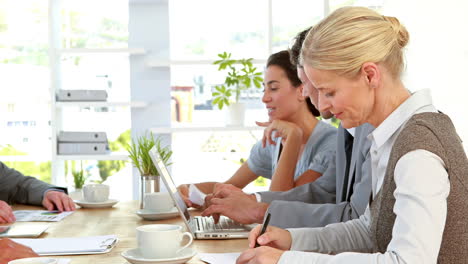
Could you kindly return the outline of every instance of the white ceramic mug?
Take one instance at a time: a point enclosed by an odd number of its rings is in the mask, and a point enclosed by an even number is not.
[[[54,258],[40,257],[35,257],[31,258],[27,258],[19,259],[8,262],[8,264],[57,264],[58,262],[58,260]]]
[[[192,244],[193,240],[192,234],[188,232],[182,232],[182,227],[178,225],[158,224],[154,224],[150,225],[145,225],[137,227],[137,241],[140,254],[146,259],[152,259],[171,258],[176,257],[178,253]],[[181,244],[184,236],[189,237],[189,242],[182,246]]]
[[[109,196],[109,190],[110,190],[108,185],[100,184],[88,184],[83,187],[83,196],[85,201],[88,202],[104,202],[108,200]]]
[[[166,212],[170,210],[174,207],[174,204],[172,199],[169,193],[165,192],[153,192],[155,193],[151,193],[145,194],[144,199],[144,209],[146,209],[150,211],[159,212]]]

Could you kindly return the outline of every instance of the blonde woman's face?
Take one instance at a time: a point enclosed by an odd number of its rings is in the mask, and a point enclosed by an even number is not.
[[[298,73],[298,76],[301,81],[303,85],[303,95],[310,98],[311,101],[315,108],[319,109],[319,106],[318,91],[312,84],[305,73],[304,69],[302,67],[298,67],[297,69]],[[326,119],[328,119],[332,117],[334,115],[329,112],[331,111],[326,111],[324,112],[320,112],[321,116]]]
[[[298,87],[294,87],[289,79],[283,69],[273,64],[266,69],[264,79],[264,93],[261,101],[266,105],[270,121],[277,120],[290,120],[293,115],[299,111],[301,103],[305,103],[304,100],[300,101],[302,90]]]
[[[349,78],[338,75],[332,71],[320,70],[315,69],[309,66],[305,66],[305,72],[312,84],[318,91],[318,97],[319,111],[322,112],[330,111],[336,118],[340,119],[343,127],[348,128],[356,127],[364,123],[366,123],[372,113],[373,106],[375,101],[374,92],[366,83],[363,76],[360,75],[354,78]]]

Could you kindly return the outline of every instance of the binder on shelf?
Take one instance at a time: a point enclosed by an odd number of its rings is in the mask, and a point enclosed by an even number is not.
[[[72,155],[105,154],[109,154],[110,152],[109,146],[108,143],[87,143],[83,142],[73,143],[60,143],[59,141],[58,146],[58,154],[67,155]]]
[[[107,91],[103,90],[59,90],[57,94],[57,101],[68,102],[90,101],[106,101],[107,99]]]
[[[58,142],[61,143],[76,143],[80,142],[84,143],[84,142],[88,143],[95,142],[107,143],[108,141],[107,137],[106,132],[82,132],[64,131],[60,131],[58,138]]]

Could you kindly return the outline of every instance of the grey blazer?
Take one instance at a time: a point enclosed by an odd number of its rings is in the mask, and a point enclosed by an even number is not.
[[[66,189],[64,188],[54,186],[41,181],[33,177],[25,176],[21,173],[17,171],[6,166],[4,163],[0,162],[0,200],[5,201],[10,204],[18,203],[22,204],[41,205],[45,191],[49,189],[58,189],[66,192]]]
[[[357,218],[363,214],[368,203],[371,190],[371,161],[369,151],[371,143],[367,138],[368,134],[375,129],[367,123],[356,128],[355,133],[351,159],[349,167],[349,171],[346,171],[345,130],[340,126],[337,135],[337,150],[335,162],[330,162],[329,167],[320,178],[311,183],[300,186],[286,192],[259,192],[262,202],[270,203],[268,210],[271,214],[270,225],[277,226],[283,228],[310,227],[321,227],[333,223],[341,222]],[[345,185],[346,174],[348,174],[348,181]],[[354,190],[351,192],[351,185]]]

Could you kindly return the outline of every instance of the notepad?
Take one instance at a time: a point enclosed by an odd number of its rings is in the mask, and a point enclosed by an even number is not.
[[[31,248],[38,254],[43,256],[50,255],[69,255],[92,254],[101,254],[109,252],[114,247],[118,240],[117,235],[107,235],[105,236],[82,237],[64,238],[55,238],[33,239],[14,239],[15,242],[22,244]]]
[[[38,223],[15,223],[12,225],[8,226],[4,226],[0,225],[0,237],[7,237],[14,238],[12,237],[21,238],[28,238],[37,237],[41,235],[48,227],[49,226],[48,224]]]

